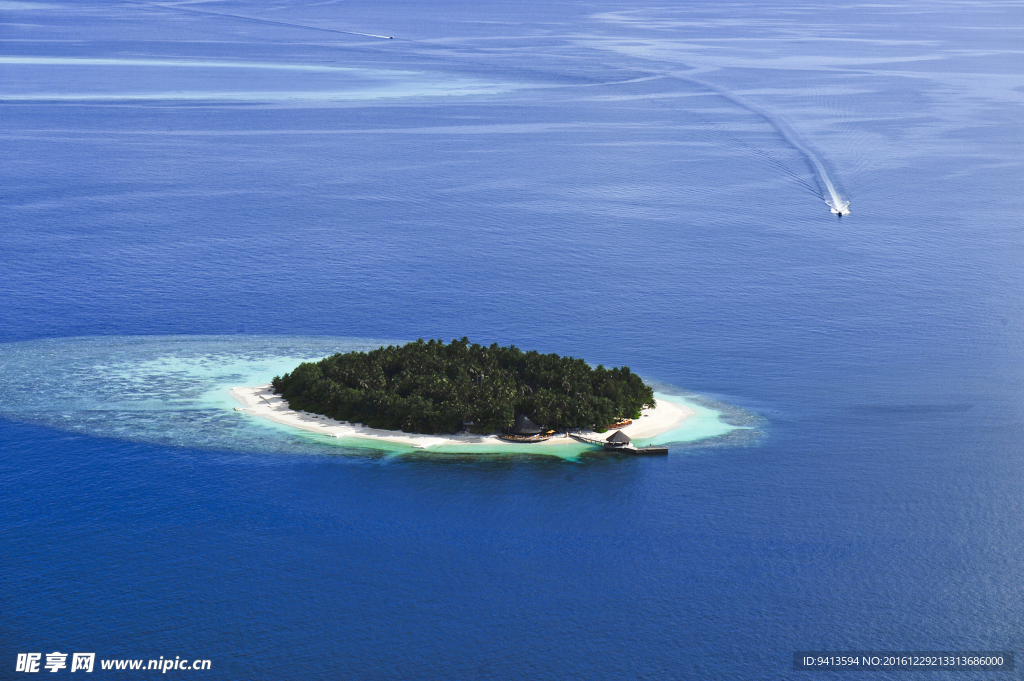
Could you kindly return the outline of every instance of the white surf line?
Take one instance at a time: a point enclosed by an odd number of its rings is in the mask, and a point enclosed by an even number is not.
[[[266,24],[327,32],[341,34],[392,40],[395,36],[390,36],[358,32],[292,23],[232,14],[207,11],[184,7],[154,3],[141,3],[153,7],[164,9],[220,17]]]
[[[830,208],[832,213],[840,216],[850,214],[849,201],[843,199],[831,178],[824,164],[813,150],[800,139],[797,135],[786,123],[750,101],[726,89],[709,82],[685,74],[671,73],[671,77],[698,85],[714,92],[722,97],[746,110],[759,116],[772,126],[786,142],[801,154],[814,172],[819,184],[819,197],[823,199]]]

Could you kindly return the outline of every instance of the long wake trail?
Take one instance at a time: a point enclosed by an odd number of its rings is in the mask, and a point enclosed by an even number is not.
[[[312,30],[340,34],[391,40],[395,36],[390,36],[335,29],[309,25],[292,23],[246,16],[202,10],[174,5],[156,4],[150,4],[149,6],[163,9],[244,21],[256,23]]]
[[[825,165],[812,148],[805,144],[793,130],[782,120],[750,101],[724,88],[692,76],[675,72],[662,74],[666,77],[694,84],[711,91],[742,108],[764,119],[788,144],[802,155],[815,176],[818,186],[817,195],[826,202],[832,213],[841,216],[850,214],[849,200],[844,198],[831,178]],[[141,3],[142,6],[256,23],[273,25],[333,33],[391,40],[393,36],[366,33],[272,20],[248,16],[216,12],[160,3]]]
[[[816,177],[819,187],[818,195],[828,204],[832,213],[840,216],[849,214],[849,200],[844,199],[831,178],[825,165],[814,151],[800,139],[797,135],[785,122],[748,100],[712,83],[687,75],[672,73],[670,77],[697,85],[713,92],[742,108],[761,117],[792,147],[801,154]]]

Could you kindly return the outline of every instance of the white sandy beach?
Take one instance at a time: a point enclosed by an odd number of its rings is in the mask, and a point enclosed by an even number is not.
[[[420,449],[442,446],[470,445],[475,449],[483,445],[499,450],[505,447],[523,448],[524,444],[508,442],[493,435],[421,435],[369,428],[310,413],[292,410],[282,398],[272,392],[270,384],[252,387],[235,387],[229,394],[242,405],[237,410],[285,425],[338,438],[349,437],[397,443]],[[651,438],[674,429],[697,412],[682,404],[660,399],[655,409],[644,409],[641,417],[621,430],[632,439],[641,440]],[[539,448],[556,444],[566,445],[574,442],[564,435],[543,442],[525,446]],[[603,440],[612,433],[601,434],[585,431],[582,435]]]

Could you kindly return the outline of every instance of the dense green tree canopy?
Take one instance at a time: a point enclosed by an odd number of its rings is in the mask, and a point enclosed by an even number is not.
[[[447,343],[433,340],[379,348],[369,352],[340,353],[314,363],[303,363],[290,373],[273,379],[274,390],[288,401],[290,407],[372,427],[416,433],[455,433],[463,422],[473,422],[472,432],[495,433],[511,427],[519,413],[551,429],[601,426],[625,418],[637,418],[642,407],[655,405],[652,389],[626,367],[607,369],[600,365],[593,369],[581,359],[521,350],[515,347],[481,346],[464,338]]]

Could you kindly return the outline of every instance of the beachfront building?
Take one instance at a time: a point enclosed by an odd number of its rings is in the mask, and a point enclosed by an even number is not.
[[[624,433],[620,429],[606,439],[607,445],[614,447],[623,447],[631,443],[631,439]]]
[[[514,426],[510,431],[512,435],[523,437],[527,437],[539,435],[542,432],[540,427],[531,420],[525,414],[521,414],[517,416]]]

